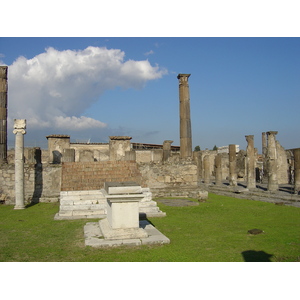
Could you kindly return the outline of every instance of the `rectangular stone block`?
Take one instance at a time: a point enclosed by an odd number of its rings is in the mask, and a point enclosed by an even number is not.
[[[104,187],[107,193],[111,195],[114,194],[138,194],[142,193],[142,188],[137,183],[133,182],[105,182],[105,186]]]

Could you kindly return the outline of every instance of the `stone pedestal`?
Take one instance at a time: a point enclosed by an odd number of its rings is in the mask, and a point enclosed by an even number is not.
[[[229,182],[230,186],[237,186],[237,181],[236,164],[236,145],[234,144],[230,144],[229,147]]]
[[[125,160],[125,156],[126,152],[131,151],[131,144],[130,139],[131,141],[132,137],[126,136],[110,136],[109,146],[110,160],[114,161]]]
[[[255,177],[256,179],[255,168],[255,157],[254,140],[254,136],[252,135],[248,135],[246,136],[245,136],[247,143],[248,143],[246,151],[247,155],[246,158],[246,162],[247,182],[247,188],[250,189],[255,189],[256,187],[256,182]]]
[[[180,74],[176,77],[179,79],[179,89],[180,111],[180,155],[183,159],[192,157],[192,138],[191,129],[190,106],[190,99],[188,79],[190,76],[190,74]]]
[[[64,149],[69,149],[70,147],[70,136],[68,135],[48,135],[50,136],[46,136],[48,143],[49,159],[49,163],[58,164],[62,163],[62,158]]]
[[[270,131],[266,133],[268,137],[267,156],[267,160],[268,180],[268,187],[267,187],[269,191],[277,191],[278,189],[278,183],[277,174],[278,170],[277,159],[276,138],[277,131]]]
[[[105,197],[107,201],[107,218],[99,221],[100,228],[105,239],[131,239],[144,238],[148,236],[147,232],[141,228],[139,228],[139,203],[144,197],[141,187],[135,183],[128,182],[126,183],[113,183],[105,183]]]
[[[162,159],[164,162],[168,160],[171,154],[171,144],[174,142],[171,140],[165,140],[163,144],[163,159]]]
[[[295,194],[299,194],[300,188],[300,148],[296,148],[298,149],[293,149],[294,161],[294,192]]]
[[[14,209],[23,209],[25,208],[24,197],[24,134],[26,134],[26,120],[24,119],[15,119],[14,122],[14,129],[13,133],[16,135],[15,140],[15,205]]]

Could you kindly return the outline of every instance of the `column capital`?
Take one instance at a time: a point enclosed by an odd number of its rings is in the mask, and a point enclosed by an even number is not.
[[[19,133],[26,134],[26,119],[14,119],[14,128],[13,133],[15,134]]]
[[[278,133],[278,131],[269,131],[265,133],[268,135],[277,135]]]
[[[178,74],[177,79],[179,79],[179,82],[182,83],[186,83],[188,82],[188,78],[189,78],[191,74]]]
[[[25,133],[26,135],[26,130],[22,129],[14,129],[13,131],[13,135],[14,134],[20,133],[24,135]]]

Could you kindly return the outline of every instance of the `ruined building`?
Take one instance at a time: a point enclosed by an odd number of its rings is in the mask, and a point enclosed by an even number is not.
[[[160,145],[132,143],[130,136],[111,136],[108,143],[70,143],[70,135],[50,135],[46,137],[48,141],[48,150],[43,150],[37,147],[24,149],[24,192],[25,202],[44,202],[59,201],[63,193],[78,191],[96,191],[102,189],[105,182],[116,182],[135,181],[144,188],[149,188],[153,196],[190,196],[197,197],[203,192],[203,184],[208,184],[222,185],[225,181],[234,187],[240,182],[245,182],[249,189],[255,188],[256,182],[269,182],[268,188],[273,191],[277,189],[279,184],[291,183],[295,185],[296,193],[300,190],[299,165],[299,149],[285,150],[275,138],[276,133],[272,131],[263,134],[263,143],[262,156],[254,147],[254,137],[250,135],[246,136],[248,144],[247,151],[239,150],[237,145],[231,145],[227,148],[211,151],[192,151],[192,137],[190,113],[190,100],[188,80],[191,74],[178,74],[179,86],[180,128],[180,146],[172,145],[173,141],[166,140]],[[8,204],[15,204],[16,199],[15,178],[15,154],[14,150],[7,151],[7,126],[7,67],[0,67],[0,202]]]

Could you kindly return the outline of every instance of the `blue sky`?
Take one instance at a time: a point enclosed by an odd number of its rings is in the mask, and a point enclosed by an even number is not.
[[[6,38],[0,38],[0,60],[9,67],[9,118],[27,118],[28,127],[25,143],[29,146],[44,146],[47,134],[70,134],[72,141],[89,139],[93,142],[108,142],[108,135],[128,135],[133,137],[132,142],[138,142],[162,144],[164,140],[174,140],[173,145],[179,145],[179,103],[177,74],[182,73],[191,73],[189,78],[193,146],[200,145],[201,149],[238,143],[242,149],[246,148],[245,135],[253,134],[256,147],[261,151],[261,132],[272,130],[278,131],[277,138],[285,149],[300,147],[300,83],[300,38],[269,38],[171,37],[119,38],[115,37],[73,38]],[[64,71],[69,64],[73,66],[71,73],[61,73],[61,80],[52,80],[56,75],[52,72],[57,66],[57,55]],[[115,60],[119,63],[123,77],[112,83],[106,79],[114,76],[116,71]],[[59,101],[48,105],[55,97],[42,99],[44,88],[46,93],[53,95],[56,93],[65,104],[64,109]],[[32,75],[36,70],[33,61],[37,62],[44,73],[38,79]],[[99,54],[82,52],[89,47],[104,50]],[[9,143],[13,145],[14,137],[10,126],[9,131]],[[76,122],[89,122],[89,126],[75,126]],[[57,116],[57,123],[51,123],[50,115]],[[91,67],[96,74],[90,79]],[[113,57],[111,65],[104,63]],[[84,61],[79,57],[88,57],[89,61]],[[37,119],[30,126],[30,118]],[[42,121],[48,121],[42,126],[37,125]],[[126,72],[125,76],[122,67],[126,64]],[[110,57],[100,58],[108,53]],[[139,75],[141,66],[144,73]],[[77,72],[82,73],[78,79]],[[70,50],[67,58],[66,50]],[[21,55],[25,58],[17,60]],[[74,126],[67,126],[68,122]]]

